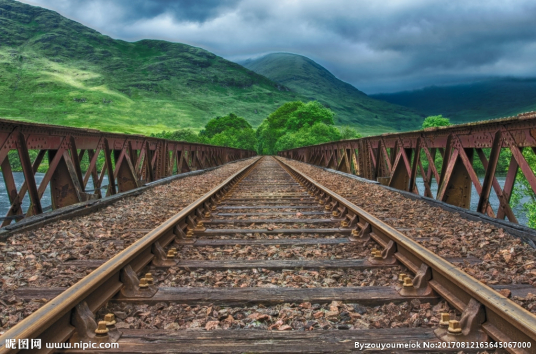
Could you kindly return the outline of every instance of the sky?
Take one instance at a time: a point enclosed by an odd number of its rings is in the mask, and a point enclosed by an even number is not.
[[[322,65],[343,81],[348,82],[366,93],[391,92],[416,89],[433,85],[455,84],[495,77],[536,77],[536,0],[449,0],[256,0],[23,0],[22,2],[50,9],[114,38],[132,41],[143,39],[160,39],[202,47],[229,60],[238,61],[274,52],[288,52],[307,56]]]

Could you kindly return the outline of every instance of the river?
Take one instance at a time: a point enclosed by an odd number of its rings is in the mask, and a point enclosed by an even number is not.
[[[527,225],[528,220],[525,212],[519,207],[513,207],[513,211],[517,218],[519,223],[523,225]],[[479,197],[478,193],[473,185],[472,185],[470,210],[476,211],[478,205]],[[490,195],[489,201],[495,213],[496,213],[499,205],[499,201],[496,194],[492,188]],[[423,195],[425,190],[424,183],[422,177],[418,177],[416,183],[420,194]],[[438,186],[435,180],[433,178],[431,188],[432,194],[435,196],[437,193]],[[506,177],[496,177],[502,189],[505,183]],[[484,177],[479,177],[481,185],[483,184]],[[524,201],[529,201],[527,200],[521,200]]]
[[[5,216],[9,209],[10,208],[10,204],[3,176],[0,172],[0,216]],[[50,210],[51,205],[50,184],[49,184],[46,189],[41,199],[41,204],[44,210]],[[18,189],[21,187],[24,182],[24,174],[21,172],[13,172],[15,183]],[[30,204],[28,193],[25,194],[22,205],[24,212],[26,212]],[[44,177],[45,173],[41,173],[37,172],[35,176],[36,182],[38,187]],[[89,191],[94,189],[92,178],[91,177],[85,190]],[[105,175],[102,183],[103,187],[108,185],[108,179],[107,175]],[[101,192],[104,196],[107,189],[102,187]]]

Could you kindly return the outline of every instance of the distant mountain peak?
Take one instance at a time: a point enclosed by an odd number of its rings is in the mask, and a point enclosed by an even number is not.
[[[430,86],[416,90],[372,95],[372,97],[418,110],[428,115],[436,115],[440,114],[451,119],[453,123],[465,123],[517,115],[519,113],[536,110],[536,78],[495,77],[477,80],[465,83],[452,85]]]
[[[328,70],[310,58],[298,54],[282,52],[275,52],[240,62],[243,66],[274,81],[284,85],[296,92],[312,100],[317,100],[333,110],[336,114],[336,124],[356,126],[366,132],[374,133],[396,129],[400,130],[419,129],[423,117],[414,110],[373,99],[353,86],[337,78]]]
[[[146,39],[135,42],[116,40],[49,10],[15,1],[0,0],[0,112],[0,117],[83,127],[92,127],[104,130],[146,134],[184,127],[200,128],[211,118],[234,113],[245,118],[254,126],[260,124],[265,117],[286,102],[305,98],[289,91],[286,87],[206,50],[185,44]]]

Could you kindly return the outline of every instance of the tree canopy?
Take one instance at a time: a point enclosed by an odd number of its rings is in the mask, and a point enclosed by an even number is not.
[[[214,137],[216,135],[232,129],[236,130],[247,129],[252,129],[252,127],[245,119],[234,114],[232,113],[225,116],[212,119],[206,124],[205,128],[198,135],[203,136],[210,138]]]
[[[450,126],[451,124],[449,118],[446,118],[441,115],[436,115],[438,116],[429,116],[424,120],[422,125],[422,129],[433,127],[439,127]]]
[[[151,135],[151,136],[173,140],[200,143],[237,148],[251,150],[255,149],[257,142],[254,129],[245,119],[234,114],[230,113],[229,115],[212,119],[206,124],[205,129],[198,134],[190,129],[179,129],[175,131],[164,131],[160,133]]]
[[[191,129],[187,128],[184,128],[173,131],[164,131],[160,133],[152,134],[150,135],[153,137],[179,141],[192,142],[197,143],[201,142],[201,140],[197,133]]]
[[[271,114],[262,123],[257,130],[257,152],[263,154],[274,154],[282,150],[296,147],[321,143],[341,139],[341,134],[334,126],[334,113],[317,101],[313,101],[306,103],[299,101],[289,102],[284,104]]]
[[[339,129],[341,137],[341,140],[355,139],[363,137],[362,136],[362,135],[358,133],[355,129],[348,126],[344,126]]]
[[[334,141],[340,140],[341,138],[340,132],[334,127],[320,122],[318,122],[311,126],[306,126],[296,131],[292,132],[290,131],[286,133],[278,139],[275,145],[275,150],[276,152],[304,146],[319,144]]]
[[[233,113],[224,116],[211,119],[199,134],[190,129],[183,129],[155,134],[151,136],[181,141],[194,142],[245,149],[255,150],[260,154],[275,154],[279,151],[304,146],[317,144],[344,139],[351,139],[360,137],[356,130],[347,126],[336,128],[334,124],[334,113],[317,101],[313,101],[306,103],[299,101],[285,103],[267,117],[256,130],[243,118]]]

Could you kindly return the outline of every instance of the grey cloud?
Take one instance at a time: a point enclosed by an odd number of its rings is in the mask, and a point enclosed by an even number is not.
[[[203,47],[232,60],[243,59],[274,51],[292,52],[310,57],[344,80],[367,92],[391,91],[496,76],[536,76],[536,32],[533,27],[536,16],[536,4],[533,0],[501,1],[453,0],[449,1],[405,0],[366,1],[344,0],[225,0],[183,1],[161,0],[27,0],[44,7],[52,9],[114,37],[129,40],[148,38],[172,40]]]
[[[241,0],[112,0],[114,1],[105,0],[29,0],[28,3],[35,3],[47,8],[56,9],[69,14],[90,11],[106,11],[110,9],[121,9],[120,15],[121,19],[124,23],[129,23],[145,19],[149,19],[164,14],[170,14],[178,21],[205,22],[218,16],[222,12],[232,8],[238,4]]]

